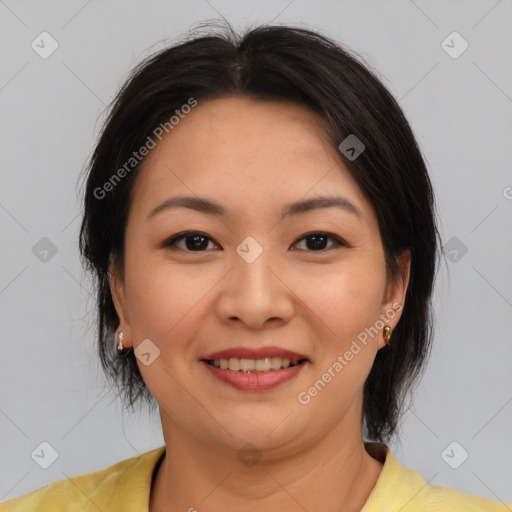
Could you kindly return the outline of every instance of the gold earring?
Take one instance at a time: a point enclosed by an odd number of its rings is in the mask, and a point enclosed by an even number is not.
[[[390,326],[385,326],[383,330],[383,333],[385,344],[388,345],[391,336],[392,330]]]
[[[125,332],[121,331],[118,336],[119,342],[117,346],[117,349],[119,353],[121,353],[123,352],[123,348],[122,341],[124,341],[124,333]]]

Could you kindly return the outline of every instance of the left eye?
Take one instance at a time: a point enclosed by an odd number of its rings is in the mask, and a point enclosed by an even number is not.
[[[174,246],[185,250],[189,252],[204,252],[203,249],[207,249],[208,241],[214,242],[211,238],[205,234],[200,232],[183,232],[172,237],[162,245],[165,247],[170,247]],[[323,232],[312,232],[299,238],[297,244],[303,240],[311,240],[311,242],[306,244],[307,249],[317,252],[324,250],[326,250],[325,243],[328,239],[334,240],[334,246],[346,246],[347,244],[336,236]],[[190,241],[190,243],[185,242],[185,247],[179,247],[177,243],[182,240]]]
[[[345,242],[335,236],[328,233],[322,232],[315,232],[306,235],[299,239],[299,241],[304,240],[312,240],[311,244],[306,243],[307,248],[313,248],[323,250],[325,250],[324,243],[326,240],[330,239],[334,241],[334,246],[346,246]],[[317,250],[313,252],[318,252]]]

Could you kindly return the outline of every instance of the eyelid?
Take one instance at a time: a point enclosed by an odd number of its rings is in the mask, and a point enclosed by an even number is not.
[[[317,230],[306,233],[299,238],[297,240],[294,245],[300,241],[308,237],[315,235],[323,235],[333,240],[336,243],[328,249],[324,249],[317,251],[307,250],[304,252],[314,253],[318,253],[322,254],[323,253],[328,252],[333,249],[339,247],[349,247],[349,244],[339,236],[327,231]]]
[[[161,244],[163,248],[171,247],[175,246],[176,242],[187,237],[196,236],[203,237],[210,240],[216,244],[214,245],[219,245],[214,239],[205,233],[200,231],[184,231],[176,234],[172,236]],[[205,251],[193,251],[183,250],[188,253],[199,252],[207,252]]]
[[[335,243],[335,245],[329,248],[316,251],[310,250],[298,250],[310,253],[325,253],[330,251],[334,248],[341,247],[350,247],[348,243],[339,236],[327,231],[317,230],[309,232],[302,235],[292,244],[295,245],[306,238],[315,235],[322,235],[332,239]],[[219,246],[219,244],[211,237],[205,233],[200,231],[183,231],[174,235],[162,243],[162,248],[175,247],[176,242],[190,236],[199,236],[211,240],[215,245]],[[184,252],[191,253],[202,253],[207,252],[207,250],[201,251],[193,251],[182,249]]]

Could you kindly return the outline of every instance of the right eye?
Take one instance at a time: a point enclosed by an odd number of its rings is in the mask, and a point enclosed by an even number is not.
[[[213,241],[211,238],[204,233],[200,232],[188,231],[179,233],[171,237],[170,239],[163,243],[163,247],[176,247],[183,250],[187,252],[205,252],[201,249],[206,249],[208,240]],[[185,247],[179,247],[176,243],[182,240],[185,240]]]

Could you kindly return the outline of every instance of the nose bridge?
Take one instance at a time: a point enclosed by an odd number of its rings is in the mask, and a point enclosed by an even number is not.
[[[236,275],[240,277],[246,288],[250,288],[250,293],[259,295],[265,291],[273,288],[272,281],[276,278],[268,267],[272,267],[272,262],[276,260],[273,255],[269,237],[259,237],[259,241],[256,237],[249,235],[237,246],[235,250],[236,256],[234,260],[235,270]]]
[[[226,319],[235,317],[252,327],[256,328],[260,327],[269,319],[277,319],[286,320],[292,314],[293,308],[285,293],[286,288],[277,276],[276,265],[277,260],[270,242],[270,237],[263,236],[259,239],[255,236],[246,236],[235,249],[229,281],[229,285],[223,291],[219,312]]]

